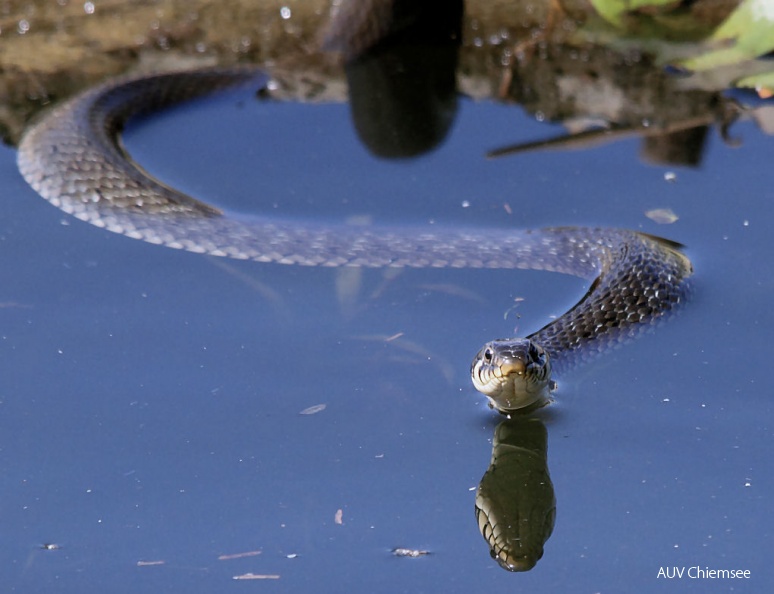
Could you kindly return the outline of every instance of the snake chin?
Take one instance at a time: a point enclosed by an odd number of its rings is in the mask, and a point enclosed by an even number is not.
[[[488,343],[476,354],[471,367],[471,375],[475,388],[488,398],[490,407],[505,415],[530,412],[549,403],[553,383],[551,379],[551,365],[549,357],[543,348],[528,339],[514,338],[516,339],[499,339]]]
[[[511,572],[524,572],[532,569],[542,557],[542,550],[537,557],[527,555],[519,556],[510,555],[505,551],[501,551],[499,554],[491,550],[490,554],[492,558],[496,560],[499,565],[504,569]]]

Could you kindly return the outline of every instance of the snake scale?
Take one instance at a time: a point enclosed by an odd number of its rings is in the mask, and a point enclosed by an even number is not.
[[[692,266],[677,243],[632,231],[600,228],[567,227],[532,230],[358,226],[260,216],[245,219],[233,216],[177,191],[150,177],[121,149],[120,132],[130,118],[229,87],[247,84],[265,88],[268,76],[254,67],[233,67],[118,79],[90,90],[54,108],[27,131],[19,146],[18,165],[23,177],[43,197],[67,213],[99,227],[147,242],[204,254],[276,263],[316,266],[500,268],[548,270],[591,280],[591,287],[583,299],[568,312],[525,339],[502,339],[485,345],[473,361],[473,384],[489,398],[491,405],[504,414],[544,405],[551,385],[551,370],[561,369],[627,339],[674,310],[688,295]]]

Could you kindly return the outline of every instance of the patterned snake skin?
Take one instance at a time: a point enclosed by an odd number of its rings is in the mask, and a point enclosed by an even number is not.
[[[263,89],[268,77],[250,66],[119,79],[91,90],[53,109],[27,132],[19,146],[18,163],[22,175],[39,194],[63,211],[97,226],[144,241],[205,254],[266,262],[315,266],[518,268],[556,271],[592,280],[592,287],[578,305],[528,338],[547,352],[554,370],[626,339],[674,309],[686,297],[693,268],[676,243],[627,230],[570,227],[527,230],[361,226],[320,224],[313,221],[278,219],[270,216],[236,219],[160,183],[136,166],[121,148],[119,134],[128,118],[228,87],[250,84]]]

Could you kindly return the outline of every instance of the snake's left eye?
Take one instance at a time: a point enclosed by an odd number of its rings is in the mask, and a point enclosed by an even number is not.
[[[484,351],[484,360],[488,362],[491,362],[493,357],[493,353],[492,349],[488,348]]]

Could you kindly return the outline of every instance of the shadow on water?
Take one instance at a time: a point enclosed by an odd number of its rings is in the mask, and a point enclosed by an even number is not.
[[[749,119],[762,129],[770,125],[771,104],[743,92],[729,93],[725,85],[715,88],[693,83],[686,68],[668,71],[651,43],[619,50],[615,44],[577,45],[563,38],[555,43],[532,39],[511,39],[515,56],[498,87],[500,101],[518,104],[542,121],[565,124],[568,132],[543,140],[531,140],[492,150],[488,156],[519,158],[546,149],[576,149],[633,138],[641,140],[641,158],[648,163],[695,168],[702,165],[711,130],[715,127],[726,142],[733,142],[728,128],[739,119]],[[350,94],[350,115],[361,142],[375,157],[391,159],[409,159],[426,154],[441,146],[454,126],[460,108],[456,78],[461,68],[460,46],[465,28],[462,2],[396,3],[391,26],[371,37],[355,28],[352,40],[339,37],[329,43],[346,58],[344,68]],[[551,413],[543,413],[501,421],[493,430],[491,461],[476,490],[475,521],[498,565],[511,572],[525,572],[537,567],[555,527],[557,502],[548,466],[548,441],[560,438],[541,420]],[[439,359],[434,352],[406,341],[403,348],[414,358]],[[249,280],[267,300],[282,300],[254,278]],[[58,543],[42,543],[29,558],[60,549]],[[440,362],[441,376],[450,383],[453,373]],[[550,34],[556,23],[545,23]],[[584,52],[585,58],[579,62],[577,52]],[[412,6],[420,8],[417,14],[408,10]]]

